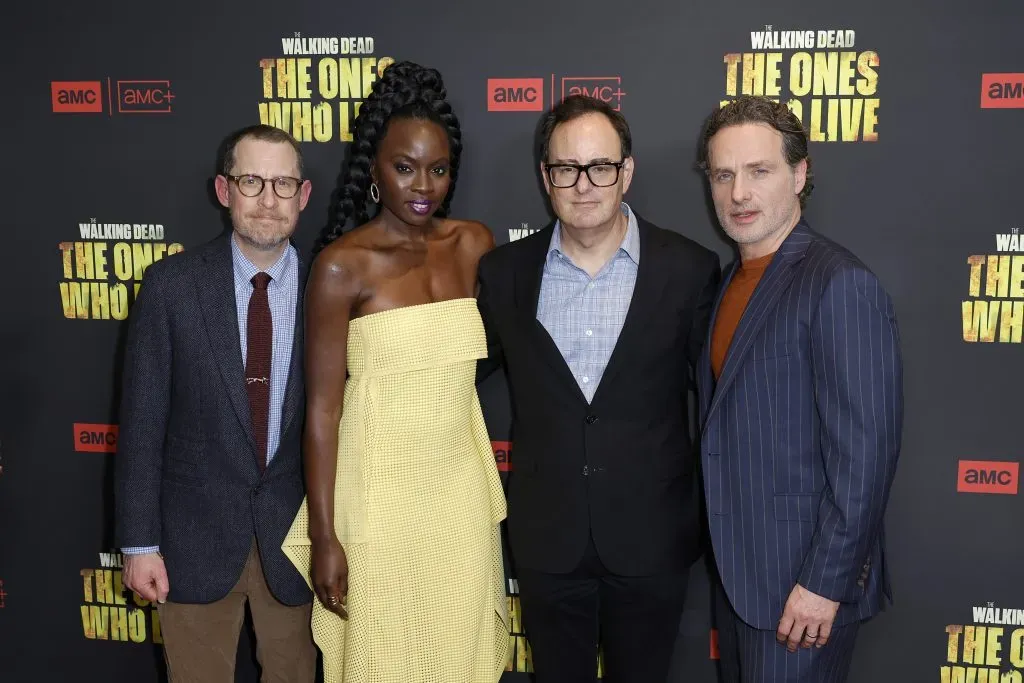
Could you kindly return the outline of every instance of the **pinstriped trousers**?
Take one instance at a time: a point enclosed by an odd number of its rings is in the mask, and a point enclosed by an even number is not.
[[[722,683],[844,683],[847,679],[857,634],[860,624],[856,622],[832,629],[828,643],[821,648],[800,648],[792,654],[776,640],[776,631],[756,629],[746,623],[735,613],[720,582],[713,578],[715,585],[715,611],[718,630],[719,661]]]

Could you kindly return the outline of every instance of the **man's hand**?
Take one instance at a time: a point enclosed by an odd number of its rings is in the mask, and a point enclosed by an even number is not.
[[[169,590],[169,583],[164,562],[159,553],[146,553],[142,554],[125,554],[123,564],[123,582],[125,586],[143,598],[152,602],[165,603]]]
[[[797,584],[792,591],[786,603],[777,632],[777,639],[780,644],[786,644],[789,652],[794,652],[802,645],[805,649],[814,646],[821,648],[827,643],[839,604],[812,592]]]

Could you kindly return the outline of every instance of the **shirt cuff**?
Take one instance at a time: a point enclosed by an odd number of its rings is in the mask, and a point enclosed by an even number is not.
[[[159,546],[152,546],[150,547],[128,547],[120,549],[124,555],[134,555],[152,553],[159,553]]]

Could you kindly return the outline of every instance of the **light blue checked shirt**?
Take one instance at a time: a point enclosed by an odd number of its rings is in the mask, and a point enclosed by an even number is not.
[[[588,402],[592,401],[622,328],[632,297],[639,265],[639,230],[636,218],[627,203],[621,203],[622,211],[628,221],[627,231],[619,249],[593,279],[585,270],[575,265],[570,257],[561,251],[561,222],[556,222],[544,265],[536,318],[546,329],[561,353]]]
[[[275,264],[265,271],[272,278],[268,285],[268,297],[273,329],[269,409],[267,465],[272,461],[280,442],[283,401],[290,367],[293,344],[298,288],[298,258],[294,247],[289,244],[285,251]],[[238,320],[242,362],[244,367],[247,354],[247,317],[249,300],[254,289],[251,280],[260,270],[246,258],[232,236],[231,241],[236,307]],[[159,551],[159,546],[122,548],[123,554],[139,554]]]

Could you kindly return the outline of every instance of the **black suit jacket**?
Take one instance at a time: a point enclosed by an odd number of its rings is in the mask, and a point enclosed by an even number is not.
[[[300,257],[298,300],[292,357],[282,411],[282,432],[279,448],[262,477],[257,463],[240,346],[230,237],[222,237],[196,249],[165,258],[149,267],[129,319],[115,478],[116,536],[118,547],[161,546],[170,582],[169,601],[204,604],[224,597],[238,581],[255,535],[266,580],[274,596],[287,605],[304,604],[312,599],[304,580],[280,548],[304,495],[300,451],[304,413],[302,363],[302,294],[307,270]]]
[[[489,340],[489,359],[480,363],[481,377],[504,362],[512,399],[513,472],[510,476],[508,526],[513,558],[518,566],[554,573],[572,571],[581,560],[591,534],[602,561],[610,571],[623,575],[647,575],[686,568],[699,556],[699,508],[695,471],[697,455],[692,447],[687,402],[720,275],[718,255],[688,239],[639,219],[640,260],[633,296],[622,330],[592,402],[588,404],[553,340],[536,317],[542,272],[554,225],[488,253],[481,261],[479,304]]]

